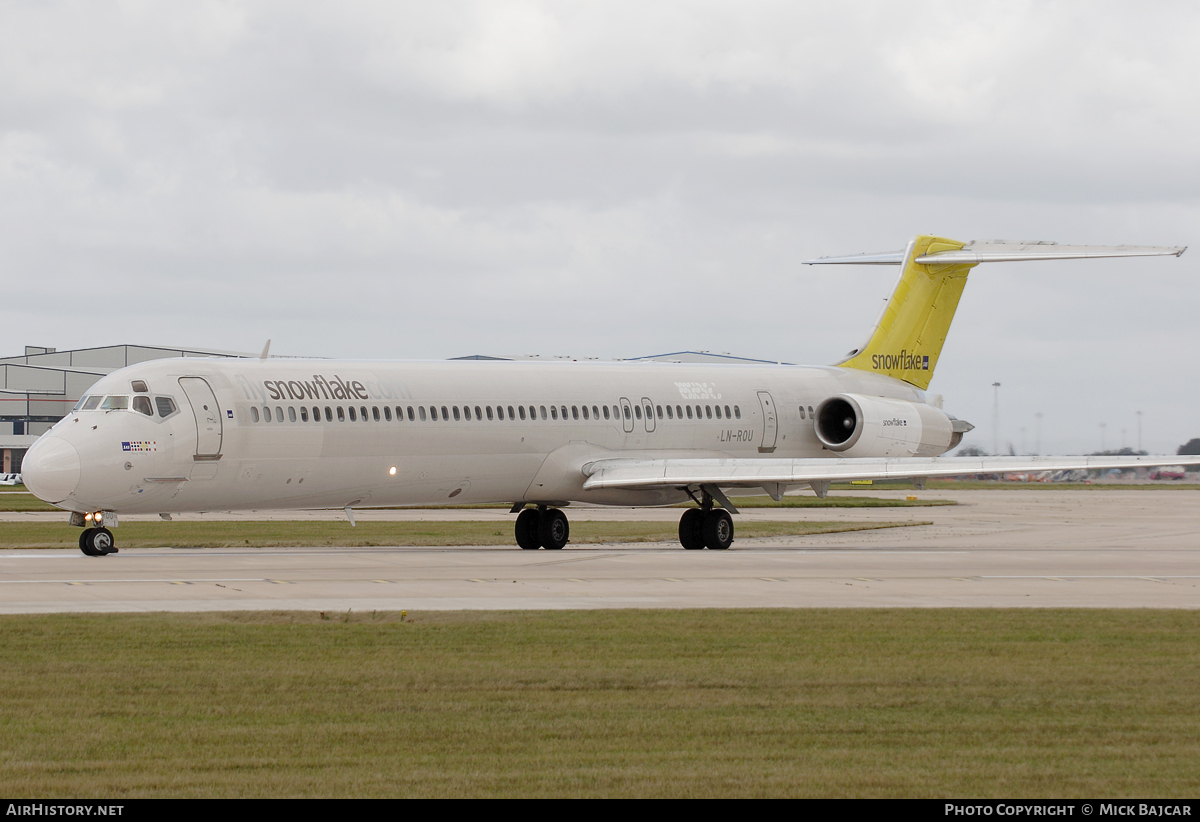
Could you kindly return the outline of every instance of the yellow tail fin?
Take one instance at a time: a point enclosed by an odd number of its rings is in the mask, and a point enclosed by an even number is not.
[[[906,250],[899,282],[865,346],[854,351],[838,365],[894,377],[923,389],[928,387],[970,270],[976,263],[918,264],[913,260],[925,254],[962,249],[965,243],[942,238],[919,236],[910,242]]]

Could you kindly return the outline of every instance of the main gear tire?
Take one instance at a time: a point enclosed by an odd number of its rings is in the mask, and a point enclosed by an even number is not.
[[[705,547],[703,533],[704,511],[698,508],[693,508],[685,511],[680,520],[679,527],[679,540],[684,549],[691,550],[699,550]]]
[[[569,523],[567,517],[560,509],[547,509],[542,515],[539,525],[538,532],[541,544],[544,548],[552,550],[562,549],[569,540]]]
[[[516,520],[515,529],[516,541],[519,547],[525,550],[536,550],[540,548],[540,540],[538,534],[538,528],[540,519],[539,512],[535,509],[526,509],[521,511]]]
[[[711,550],[724,550],[729,548],[733,541],[734,535],[734,528],[731,516],[726,510],[717,508],[706,512],[702,529],[704,546]]]

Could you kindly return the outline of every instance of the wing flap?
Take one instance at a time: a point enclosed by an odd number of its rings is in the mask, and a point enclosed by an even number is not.
[[[584,465],[583,472],[588,477],[583,486],[585,490],[655,488],[713,485],[728,487],[762,487],[767,484],[798,485],[814,482],[845,481],[865,479],[895,479],[1001,473],[1123,468],[1171,465],[1200,465],[1200,456],[1094,457],[1048,457],[972,457],[873,459],[658,459],[644,460],[624,459],[602,460]]]

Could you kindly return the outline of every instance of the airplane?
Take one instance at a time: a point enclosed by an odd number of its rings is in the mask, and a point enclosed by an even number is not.
[[[390,361],[273,358],[163,359],[133,365],[100,378],[69,414],[33,444],[23,460],[23,480],[36,497],[68,511],[84,555],[101,556],[118,551],[112,532],[122,515],[265,509],[343,509],[353,526],[355,507],[512,503],[516,544],[523,549],[560,549],[569,541],[569,521],[562,508],[578,503],[630,507],[697,503],[681,515],[678,540],[685,549],[727,550],[734,538],[735,495],[811,490],[824,497],[832,481],[942,476],[1200,463],[1200,457],[944,457],[974,426],[943,411],[939,397],[926,394],[970,269],[988,262],[1181,255],[1185,247],[1083,246],[995,241],[962,242],[919,235],[902,252],[822,258],[808,264],[899,264],[899,282],[865,343],[833,366],[640,362]]]

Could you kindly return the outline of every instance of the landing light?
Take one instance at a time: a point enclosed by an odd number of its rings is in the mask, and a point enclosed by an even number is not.
[[[389,474],[393,476],[396,474],[396,467],[392,466],[389,470]]]

